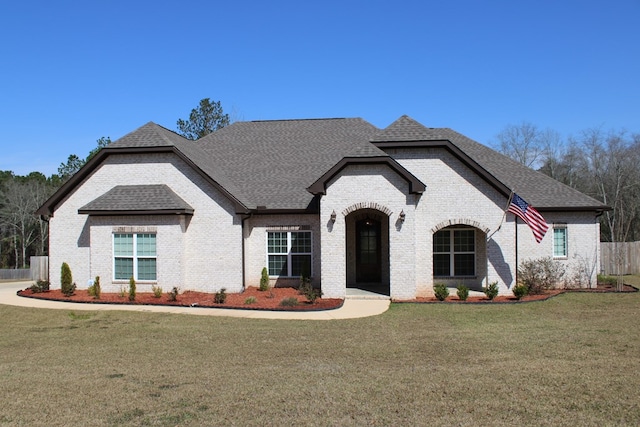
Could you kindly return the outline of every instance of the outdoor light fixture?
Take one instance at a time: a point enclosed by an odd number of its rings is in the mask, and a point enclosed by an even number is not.
[[[402,210],[399,215],[399,219],[402,223],[403,222],[405,221],[405,217],[406,215],[403,210]]]
[[[335,222],[336,220],[336,215],[337,217],[335,210],[333,210],[330,216],[330,218],[331,222]]]

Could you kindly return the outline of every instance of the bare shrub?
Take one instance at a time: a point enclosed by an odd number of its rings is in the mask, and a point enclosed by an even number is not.
[[[541,294],[544,290],[560,288],[564,285],[563,279],[566,273],[566,267],[559,262],[547,257],[548,258],[542,258],[523,261],[518,269],[518,283],[526,286],[529,294]]]

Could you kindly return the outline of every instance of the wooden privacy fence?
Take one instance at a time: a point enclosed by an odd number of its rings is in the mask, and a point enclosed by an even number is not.
[[[0,269],[0,280],[9,281],[26,281],[31,280],[35,281],[42,280],[48,280],[48,256],[32,256],[30,259],[30,269]]]
[[[605,242],[601,242],[601,272],[606,275],[629,274],[640,274],[640,242],[623,242],[617,243]],[[618,263],[620,263],[621,271],[618,273]]]

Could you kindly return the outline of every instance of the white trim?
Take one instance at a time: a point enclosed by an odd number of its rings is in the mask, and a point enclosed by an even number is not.
[[[269,274],[269,278],[295,278],[300,277],[292,275],[293,264],[292,261],[293,256],[300,255],[310,257],[309,268],[309,273],[312,278],[313,276],[313,234],[311,230],[307,230],[299,229],[291,231],[279,230],[273,230],[267,227],[265,238],[266,265],[269,272],[269,256],[287,256],[287,275],[282,276]],[[310,241],[309,246],[311,250],[310,252],[297,252],[293,253],[291,252],[292,244],[292,233],[304,233],[308,234]],[[269,252],[269,233],[285,233],[287,241],[286,253],[280,252]]]

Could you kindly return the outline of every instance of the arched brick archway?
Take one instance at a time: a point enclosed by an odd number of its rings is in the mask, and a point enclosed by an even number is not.
[[[374,203],[372,204],[356,204],[344,210],[346,227],[346,234],[345,238],[346,250],[347,287],[358,288],[390,296],[389,229],[389,216],[391,212],[388,208]]]

